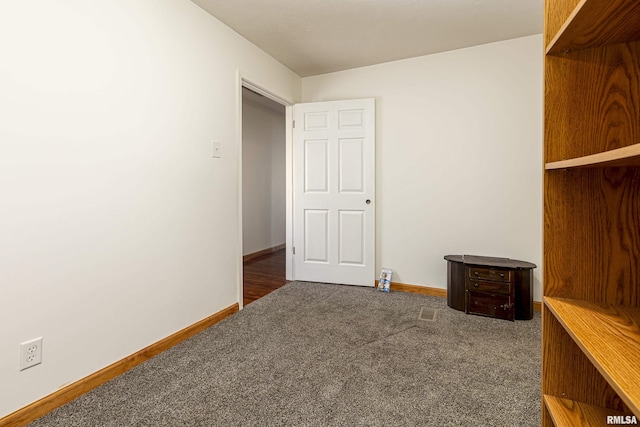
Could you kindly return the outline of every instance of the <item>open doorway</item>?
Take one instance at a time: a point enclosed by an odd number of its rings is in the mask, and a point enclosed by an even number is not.
[[[285,284],[286,251],[286,114],[284,106],[244,86],[242,92],[242,206],[243,306],[250,303]]]

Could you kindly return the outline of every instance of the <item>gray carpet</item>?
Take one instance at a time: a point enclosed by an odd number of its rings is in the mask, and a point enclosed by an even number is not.
[[[384,293],[368,288],[294,282],[247,306],[244,310],[36,421],[31,426],[414,426],[540,426],[540,390],[541,342],[539,313],[530,321],[513,322],[469,315],[447,308],[445,299],[398,292]]]

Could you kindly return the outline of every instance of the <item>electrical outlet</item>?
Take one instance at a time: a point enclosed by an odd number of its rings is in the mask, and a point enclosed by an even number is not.
[[[42,336],[28,341],[22,342],[20,345],[20,371],[24,370],[33,366],[40,364],[42,361]]]

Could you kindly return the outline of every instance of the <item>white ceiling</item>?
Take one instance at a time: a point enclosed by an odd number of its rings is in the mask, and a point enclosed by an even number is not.
[[[462,48],[541,33],[543,28],[543,0],[191,0],[212,15],[258,46],[302,77],[320,74]]]

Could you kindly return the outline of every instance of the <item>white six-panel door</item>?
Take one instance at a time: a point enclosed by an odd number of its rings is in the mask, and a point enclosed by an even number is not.
[[[294,194],[293,205],[294,240],[293,273],[296,280],[356,285],[375,286],[375,108],[374,99],[363,99],[301,104],[294,105],[293,160],[293,184]]]

